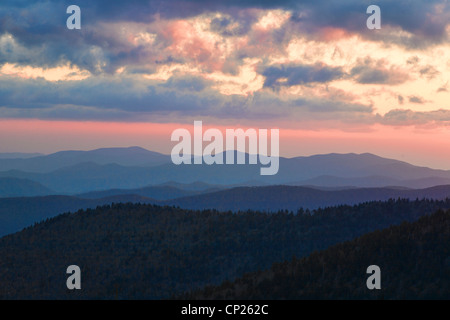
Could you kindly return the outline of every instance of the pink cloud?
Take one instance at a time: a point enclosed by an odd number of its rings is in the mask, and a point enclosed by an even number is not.
[[[224,61],[221,60],[222,53],[217,44],[218,39],[211,38],[201,34],[198,29],[195,28],[191,22],[182,20],[177,20],[168,24],[165,36],[171,41],[171,45],[166,48],[167,52],[174,57],[191,63],[205,69],[210,72],[220,70],[222,69]]]
[[[320,29],[318,36],[319,36],[320,40],[325,41],[336,41],[342,39],[348,38],[354,35],[350,32],[349,31],[342,28],[332,27],[324,27]]]

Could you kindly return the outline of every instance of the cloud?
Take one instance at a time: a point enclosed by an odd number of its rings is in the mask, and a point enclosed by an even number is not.
[[[433,79],[438,75],[441,73],[434,67],[430,65],[426,65],[428,66],[422,67],[419,71],[420,75],[425,77],[429,80]]]
[[[350,0],[337,2],[321,1],[311,1],[300,2],[297,12],[296,20],[301,28],[311,33],[316,33],[324,28],[344,29],[349,33],[359,34],[367,39],[400,45],[409,48],[421,48],[448,41],[448,35],[446,29],[450,20],[450,6],[446,1],[438,0],[418,0],[413,3],[406,1],[400,1],[380,0],[375,3],[371,1]],[[371,3],[380,6],[382,26],[380,30],[374,31],[366,28],[366,20],[369,16],[365,13],[367,8]]]
[[[242,36],[246,34],[250,31],[252,25],[256,20],[256,16],[249,14],[244,14],[237,17],[232,17],[231,15],[216,17],[211,20],[210,27],[211,31],[215,32],[223,36],[229,37],[238,36]]]
[[[382,12],[382,29],[376,33],[366,28],[366,8],[372,3],[368,1],[350,0],[334,2],[324,1],[304,1],[284,0],[280,1],[232,0],[227,1],[185,0],[164,1],[160,0],[100,1],[77,0],[82,12],[82,29],[77,31],[68,31],[65,25],[67,3],[55,0],[41,1],[21,1],[3,0],[0,4],[0,36],[11,35],[16,42],[16,46],[5,62],[26,64],[41,67],[54,66],[67,61],[91,72],[112,72],[123,64],[139,64],[150,59],[154,61],[165,61],[171,56],[163,51],[174,40],[167,37],[168,20],[187,19],[201,15],[221,14],[212,18],[209,25],[211,31],[225,37],[236,37],[250,35],[247,45],[256,50],[253,54],[267,52],[270,48],[270,44],[283,43],[297,34],[316,37],[323,35],[325,40],[340,36],[358,34],[367,39],[390,43],[395,43],[409,47],[423,47],[448,41],[447,29],[450,19],[450,4],[441,0],[419,0],[413,2],[381,0],[377,2]],[[286,23],[278,29],[272,28],[263,32],[252,32],[252,26],[259,20],[262,10],[280,9],[292,13]],[[140,31],[153,33],[156,38],[152,46],[138,45],[129,41],[129,34],[136,34]],[[262,37],[270,37],[265,39],[269,46],[257,46]],[[243,51],[239,53],[250,57],[253,50]]]
[[[416,65],[417,65],[417,64],[420,60],[420,58],[416,56],[413,56],[409,58],[408,59],[406,62],[407,64]]]
[[[377,61],[369,57],[364,58],[366,59],[359,59],[358,64],[351,69],[350,74],[354,78],[356,82],[363,84],[386,84],[395,85],[403,83],[410,79],[409,75],[405,71],[398,67],[393,64],[389,69],[384,66],[388,63],[382,59]]]
[[[300,98],[296,95],[286,95],[282,97],[271,90],[258,91],[248,96],[222,94],[203,78],[183,75],[173,76],[167,81],[144,80],[141,75],[128,75],[119,77],[91,77],[83,80],[50,82],[42,78],[26,79],[10,76],[0,76],[0,117],[34,118],[47,119],[81,120],[94,119],[98,120],[143,121],[150,119],[155,122],[162,121],[169,116],[179,121],[187,117],[215,117],[221,119],[299,119],[305,121],[310,117],[317,118],[319,113],[321,119],[347,119],[363,114],[369,114],[373,111],[372,106],[342,100],[338,92],[336,96],[310,98],[304,97]]]
[[[394,109],[385,114],[380,120],[381,123],[391,125],[418,125],[433,124],[450,125],[450,110],[442,109],[425,112],[421,112],[415,111],[408,109]]]
[[[448,92],[448,82],[446,83],[441,87],[437,89],[438,94],[440,92]]]
[[[426,100],[421,97],[415,96],[409,96],[408,99],[409,97],[409,102],[419,104],[423,104],[427,102]]]
[[[396,125],[450,124],[450,110],[439,110],[428,112],[394,109],[382,116],[374,114],[375,106],[357,102],[356,97],[343,96],[339,90],[330,92],[328,96],[315,95],[315,96],[282,95],[272,90],[260,90],[249,96],[237,95],[222,95],[203,78],[183,75],[173,76],[166,81],[142,80],[141,75],[127,75],[123,77],[91,77],[83,80],[50,82],[42,78],[34,79],[26,79],[10,76],[0,76],[0,117],[9,118],[25,118],[73,120],[122,121],[140,122],[145,121],[161,122],[168,121],[183,121],[187,119],[206,118],[246,120],[287,120],[301,123],[315,120],[348,123],[372,123],[379,122],[386,125]]]
[[[312,83],[324,83],[339,79],[343,77],[345,73],[343,71],[341,67],[331,67],[321,63],[313,65],[285,65],[271,66],[266,68],[262,71],[262,75],[266,77],[264,84],[265,87],[270,87],[272,88],[282,86],[291,86]]]
[[[0,74],[11,75],[22,78],[33,79],[39,78],[43,78],[49,81],[63,81],[80,80],[88,78],[91,75],[85,71],[83,72],[77,68],[69,65],[59,67],[55,68],[45,68],[47,69],[39,68],[25,67],[17,66],[13,64],[7,63],[0,67]]]
[[[227,101],[225,97],[211,90],[201,90],[197,93],[187,90],[179,90],[184,85],[183,80],[177,81],[173,79],[173,88],[153,81],[142,82],[138,76],[123,78],[90,78],[79,81],[70,81],[53,83],[40,79],[21,79],[6,77],[0,78],[0,100],[3,107],[18,109],[27,109],[50,108],[60,105],[67,105],[94,108],[105,111],[105,116],[111,110],[121,110],[129,113],[131,117],[135,113],[156,113],[185,112],[194,114],[213,110],[215,105],[219,107]],[[23,92],[21,99],[17,99],[17,95]]]
[[[435,0],[410,2],[381,0],[376,3],[382,9],[382,30],[366,29],[366,9],[370,1],[348,0],[335,2],[325,1],[280,1],[232,0],[228,1],[182,0],[76,1],[82,11],[82,30],[70,31],[65,27],[67,3],[59,1],[3,0],[0,5],[0,116],[73,119],[111,119],[137,121],[150,117],[156,121],[165,117],[211,116],[220,119],[282,118],[305,121],[309,119],[329,119],[336,120],[357,119],[372,120],[377,98],[367,93],[368,84],[397,85],[423,78],[429,80],[433,91],[448,92],[448,88],[435,83],[446,72],[428,63],[437,51],[428,54],[427,48],[448,42],[450,14],[448,2]],[[420,97],[407,88],[392,96],[402,105],[407,98],[412,103],[426,103],[430,96]],[[289,46],[298,40],[301,53],[290,51]],[[387,115],[400,121],[404,113]],[[6,67],[14,66],[14,72],[1,72]],[[391,49],[394,56],[392,60],[384,55]],[[341,90],[342,94],[324,93],[329,90]],[[351,45],[355,38],[358,43],[356,48]],[[50,78],[51,72],[60,73]],[[424,49],[410,52],[414,48]]]
[[[347,113],[352,112],[356,114],[360,113],[365,114],[369,114],[373,112],[373,107],[369,105],[365,105],[357,103],[350,103],[342,101],[331,100],[327,99],[309,98],[299,98],[294,101],[294,105],[298,107],[306,107],[308,111],[315,112],[343,112]]]
[[[160,86],[179,90],[184,91],[199,92],[205,90],[210,84],[204,78],[197,76],[179,76],[181,77],[172,76],[169,80]]]

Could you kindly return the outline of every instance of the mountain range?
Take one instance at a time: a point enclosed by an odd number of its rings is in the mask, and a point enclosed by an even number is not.
[[[84,163],[91,162],[100,165],[110,164],[113,163],[124,166],[152,166],[170,161],[170,156],[165,155],[138,147],[129,147],[127,148],[103,148],[87,151],[78,151],[72,150],[66,151],[62,151],[47,155],[41,155],[30,157],[30,154],[17,154],[17,158],[13,158],[11,153],[6,158],[0,157],[0,167],[2,171],[14,170],[31,172],[36,173],[46,173],[66,167],[74,166],[80,163]]]
[[[355,239],[350,247],[344,243],[318,255],[316,251],[401,222],[411,221],[440,209],[450,209],[450,171],[414,166],[405,162],[383,158],[370,154],[332,154],[280,159],[280,170],[276,176],[260,176],[260,165],[173,165],[169,156],[136,147],[99,149],[90,151],[64,151],[49,155],[30,155],[0,156],[0,287],[0,298],[165,298],[196,290],[189,298],[248,296],[262,298],[317,297],[353,297],[374,298],[355,285],[355,278],[344,273],[346,257],[356,257],[350,273],[357,273],[358,263],[367,261],[359,257],[360,247],[384,263],[383,268],[390,263],[398,270],[399,261],[407,261],[411,272],[398,281],[391,277],[400,291],[387,291],[389,297],[446,297],[446,293],[425,281],[440,281],[448,263],[448,248],[435,247],[436,251],[422,250],[443,240],[432,229],[443,234],[438,220],[448,224],[448,217],[434,218],[432,225],[423,223],[377,233],[366,236],[371,241]],[[57,290],[53,289],[64,281],[64,273],[53,274],[48,270],[61,269],[76,262],[90,268],[84,274],[85,291],[71,296],[63,285]],[[323,260],[339,269],[329,277],[317,272],[317,266],[324,268]],[[307,287],[289,285],[299,281],[292,274],[299,273]],[[424,274],[427,261],[432,261],[434,274]],[[351,292],[332,287],[337,281],[345,288],[353,288]],[[422,281],[417,289],[410,290],[414,278]],[[289,260],[293,255],[310,260]],[[409,246],[406,251],[404,234],[408,235]],[[268,296],[261,295],[268,290],[274,295]]]
[[[402,161],[384,158],[371,154],[329,154],[304,157],[286,158],[281,157],[278,174],[271,176],[260,176],[260,165],[205,165],[173,165],[169,156],[137,147],[129,148],[107,148],[88,151],[63,151],[53,154],[28,158],[0,159],[0,177],[26,179],[36,182],[58,194],[73,195],[95,191],[104,191],[112,189],[133,189],[168,183],[179,183],[183,184],[204,183],[222,187],[256,185],[254,186],[277,185],[312,186],[325,188],[352,187],[384,187],[425,188],[439,185],[450,184],[450,171],[415,166]]]
[[[227,211],[252,210],[268,211],[310,209],[347,204],[352,205],[369,201],[382,201],[399,198],[412,199],[444,199],[450,196],[450,171],[414,166],[405,162],[384,158],[370,154],[332,154],[290,158],[280,158],[280,170],[276,176],[260,176],[259,165],[173,165],[169,156],[137,147],[124,148],[106,148],[89,151],[63,151],[48,155],[15,154],[21,158],[12,159],[0,157],[0,235],[16,232],[32,224],[61,213],[116,202],[139,202],[182,207],[188,209],[214,209]]]

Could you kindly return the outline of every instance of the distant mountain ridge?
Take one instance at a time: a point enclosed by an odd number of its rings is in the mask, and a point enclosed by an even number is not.
[[[186,209],[214,209],[226,211],[230,210],[232,211],[259,210],[264,211],[291,210],[295,212],[300,208],[309,209],[315,209],[320,207],[324,207],[342,205],[352,205],[365,202],[374,201],[383,201],[400,198],[413,200],[418,199],[428,199],[443,200],[450,197],[450,185],[439,186],[423,189],[376,188],[359,188],[336,190],[322,190],[310,187],[292,186],[282,186],[246,187],[240,187],[218,191],[210,193],[174,199],[163,202],[164,204],[179,206]]]
[[[396,187],[415,188],[419,189],[433,186],[450,184],[450,179],[441,177],[432,176],[423,178],[402,180],[393,178],[388,176],[369,176],[352,178],[346,177],[341,177],[326,175],[325,175],[301,181],[288,183],[288,185],[306,186],[308,185],[320,187],[345,187],[343,186],[352,187]]]
[[[413,200],[418,199],[427,199],[444,200],[450,197],[450,185],[421,189],[377,188],[367,188],[324,190],[308,187],[285,186],[239,187],[216,191],[212,189],[200,191],[188,191],[172,187],[151,187],[133,190],[134,193],[117,194],[123,190],[113,190],[101,192],[95,192],[83,195],[85,198],[70,196],[56,196],[9,198],[0,199],[0,236],[18,231],[34,223],[61,213],[86,208],[94,208],[99,205],[122,202],[145,203],[173,206],[178,206],[184,209],[214,209],[224,211],[235,211],[257,210],[271,212],[276,212],[280,210],[290,210],[296,213],[300,208],[309,209],[323,208],[328,206],[351,205],[372,201],[383,201],[400,198]],[[167,200],[160,200],[171,196],[180,195],[194,192],[198,194]],[[159,197],[159,201],[153,197]]]
[[[108,148],[89,151],[64,151],[49,155],[26,159],[0,159],[0,177],[9,177],[27,179],[37,182],[59,194],[74,194],[113,189],[133,189],[166,183],[185,184],[201,183],[225,187],[247,185],[294,185],[298,186],[307,185],[322,187],[386,187],[425,188],[439,185],[450,184],[450,171],[415,166],[402,161],[387,159],[369,153],[357,154],[331,154],[279,159],[279,172],[272,176],[260,176],[261,165],[226,165],[187,164],[173,165],[169,156],[136,147],[129,148]]]
[[[37,182],[26,179],[23,179],[6,177],[4,178],[0,178],[0,198],[11,197],[19,197],[28,196],[26,197],[40,196],[52,194],[55,194],[55,192]]]
[[[157,186],[149,186],[141,188],[135,189],[116,189],[101,191],[95,191],[82,194],[79,194],[78,197],[88,199],[95,199],[121,195],[138,195],[144,197],[153,198],[159,200],[168,200],[182,197],[186,197],[196,195],[213,192],[221,189],[215,188],[200,190],[194,190],[182,189],[168,185],[159,185]]]
[[[36,157],[40,156],[44,156],[44,154],[40,153],[27,153],[15,152],[11,152],[9,153],[0,153],[0,159],[24,159]]]
[[[151,166],[161,164],[170,161],[170,156],[165,155],[139,147],[130,147],[126,148],[104,148],[87,151],[62,151],[47,155],[43,155],[31,158],[17,159],[2,159],[0,156],[0,167],[2,171],[15,170],[36,173],[48,173],[59,169],[76,165],[82,163],[86,163],[90,162],[99,165],[104,165],[113,163],[124,166]]]

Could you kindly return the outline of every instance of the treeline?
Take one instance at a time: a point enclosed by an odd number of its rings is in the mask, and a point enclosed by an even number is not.
[[[354,240],[333,246],[322,252],[315,252],[304,258],[274,264],[270,270],[247,274],[233,282],[226,282],[217,287],[210,287],[182,296],[189,299],[360,299],[450,299],[450,212],[438,211],[437,213],[423,217],[412,223],[405,223],[365,235]],[[365,274],[369,265],[377,265],[380,269],[380,289],[369,290],[366,284],[366,279],[373,274]]]
[[[0,299],[30,298],[37,299],[77,299],[81,298],[120,299],[157,299],[173,297],[209,285],[218,285],[226,280],[231,281],[249,272],[268,269],[276,262],[289,260],[293,257],[301,258],[335,244],[406,221],[413,221],[440,208],[450,208],[450,200],[442,201],[423,200],[411,201],[398,199],[385,202],[371,202],[353,206],[341,206],[311,211],[300,210],[296,212],[281,211],[273,214],[250,211],[234,213],[211,210],[195,211],[151,205],[131,204],[116,204],[61,215],[0,239]],[[66,268],[70,265],[79,265],[82,273],[82,290],[70,291],[66,289]],[[415,267],[409,264],[405,268]]]

